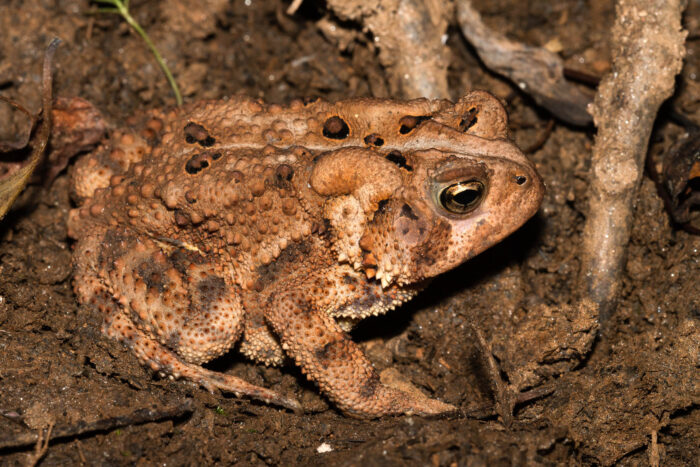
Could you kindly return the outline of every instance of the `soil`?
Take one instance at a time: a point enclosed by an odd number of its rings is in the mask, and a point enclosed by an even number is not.
[[[508,103],[514,140],[526,148],[544,137],[544,144],[530,155],[547,184],[547,194],[539,214],[509,239],[459,268],[436,279],[422,296],[388,315],[366,320],[353,334],[380,372],[396,369],[425,393],[461,407],[462,415],[435,420],[406,416],[364,421],[347,418],[334,409],[293,366],[267,369],[249,363],[234,352],[208,366],[300,398],[307,411],[302,415],[227,395],[213,395],[190,383],[160,378],[142,367],[127,349],[101,335],[99,319],[89,310],[78,307],[71,286],[71,244],[66,234],[66,216],[71,207],[65,170],[48,186],[30,185],[0,225],[0,433],[0,441],[39,431],[51,423],[58,429],[151,410],[156,413],[192,404],[182,415],[148,423],[128,423],[53,441],[41,461],[44,465],[202,464],[239,465],[549,465],[553,464],[700,465],[700,238],[673,226],[654,183],[646,176],[640,187],[622,294],[614,316],[604,323],[576,305],[577,250],[587,197],[587,169],[594,136],[592,128],[573,128],[556,122],[548,135],[550,116],[510,83],[486,71],[454,26],[447,40],[451,55],[449,82],[455,99],[468,88],[487,89]],[[286,0],[170,0],[159,2],[133,0],[130,9],[163,54],[188,101],[245,93],[277,104],[304,97],[396,96],[372,42],[355,23],[342,25],[352,31],[349,47],[342,51],[319,31],[316,22],[329,13],[320,1],[306,0],[294,16],[285,15]],[[173,94],[144,42],[116,15],[89,13],[94,6],[84,0],[4,0],[0,9],[0,93],[36,110],[40,107],[41,62],[46,45],[54,35],[64,40],[55,58],[55,94],[89,99],[114,124],[145,108],[175,104]],[[477,4],[488,24],[518,41],[557,48],[569,67],[599,77],[609,69],[608,35],[614,18],[613,1],[496,1]],[[686,62],[672,103],[675,109],[700,122],[700,2],[690,2],[684,21],[689,33]],[[657,161],[683,137],[685,130],[670,121],[666,106],[660,115],[650,145],[650,157]],[[34,447],[0,448],[0,465],[22,465],[30,460]],[[13,113],[2,105],[0,119],[3,139],[14,139]],[[517,400],[512,416],[507,402]]]

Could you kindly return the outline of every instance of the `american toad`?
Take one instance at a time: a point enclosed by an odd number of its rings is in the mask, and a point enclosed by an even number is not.
[[[229,375],[211,371],[199,366],[239,344],[240,352],[256,361],[273,366],[290,357],[345,414],[372,418],[388,414],[436,414],[454,410],[451,405],[384,385],[365,355],[346,333],[359,319],[385,312],[412,298],[433,277],[455,267],[512,233],[537,211],[543,195],[543,183],[531,163],[507,138],[507,115],[499,102],[486,92],[472,92],[457,102],[421,99],[405,102],[376,99],[350,99],[332,104],[318,100],[281,107],[246,98],[196,103],[177,110],[157,110],[129,121],[93,153],[81,159],[73,169],[73,191],[79,206],[69,214],[69,232],[75,240],[75,289],[81,303],[97,308],[103,316],[103,332],[126,343],[151,369],[197,382],[210,390],[216,388],[297,409],[297,402]]]

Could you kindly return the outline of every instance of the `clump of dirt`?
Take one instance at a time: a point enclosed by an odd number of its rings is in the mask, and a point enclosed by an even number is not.
[[[61,439],[51,443],[43,461],[48,464],[143,463],[387,465],[553,464],[557,463],[690,465],[700,459],[700,237],[673,228],[652,180],[645,178],[641,185],[620,304],[596,340],[598,324],[590,309],[574,307],[573,286],[578,270],[577,248],[587,193],[592,131],[558,124],[514,87],[485,70],[454,26],[446,38],[450,50],[449,85],[454,97],[471,88],[487,89],[508,103],[513,134],[520,147],[541,146],[531,155],[548,187],[540,213],[515,235],[463,266],[439,278],[413,302],[385,316],[365,320],[353,335],[379,370],[396,369],[426,393],[459,406],[466,415],[438,421],[406,416],[364,422],[346,418],[329,405],[295,368],[267,369],[252,365],[234,353],[212,363],[211,367],[300,398],[308,412],[302,415],[227,396],[212,395],[189,383],[157,378],[120,344],[101,337],[99,317],[77,306],[70,284],[71,245],[66,234],[66,218],[70,205],[67,176],[62,172],[50,186],[31,185],[0,225],[0,397],[0,443],[52,425],[62,427],[133,415],[137,410],[164,410],[191,402],[193,408],[176,417]],[[370,40],[358,30],[342,51],[318,30],[317,22],[328,13],[321,2],[306,0],[294,16],[285,15],[288,1],[169,0],[161,2],[131,2],[132,13],[147,30],[172,69],[187,100],[221,98],[242,92],[277,104],[304,97],[389,96],[390,85]],[[64,41],[56,56],[55,95],[86,98],[116,124],[141,109],[174,104],[172,93],[148,49],[118,16],[87,14],[92,7],[87,1],[26,2],[9,0],[0,7],[0,92],[36,112],[40,107],[41,63],[46,44],[55,35]],[[610,67],[606,36],[614,17],[611,1],[522,2],[499,0],[479,8],[487,24],[514,39],[557,49],[569,68],[600,76]],[[687,59],[672,105],[692,119],[700,122],[700,88],[697,83],[700,43],[689,40]],[[683,131],[662,112],[652,138],[651,155],[656,157],[671,149]],[[24,463],[31,448],[0,448],[3,464]],[[692,38],[699,33],[700,4],[689,3],[685,24]],[[503,410],[500,393],[511,394],[514,405],[512,421]],[[11,114],[0,106],[0,127],[9,127]],[[484,355],[492,352],[499,370],[494,376]],[[484,336],[488,349],[479,344],[478,333]]]

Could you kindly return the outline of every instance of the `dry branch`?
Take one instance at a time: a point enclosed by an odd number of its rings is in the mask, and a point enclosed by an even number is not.
[[[404,98],[449,98],[447,79],[448,51],[444,44],[444,39],[451,10],[449,2],[442,0],[378,0],[371,2],[356,0],[329,0],[328,5],[341,20],[359,22],[372,33],[374,40],[380,51],[379,58],[391,75],[392,88],[398,88]]]
[[[540,105],[562,120],[575,125],[588,125],[591,121],[590,115],[585,111],[591,99],[575,86],[565,80],[563,62],[559,56],[543,48],[531,46],[512,41],[487,27],[483,22],[479,13],[473,7],[470,0],[457,0],[457,18],[463,34],[472,45],[487,68],[510,79],[524,92],[528,94]]]
[[[680,0],[619,0],[616,6],[616,20],[612,32],[612,69],[602,82],[590,111],[598,130],[593,151],[590,174],[589,204],[583,233],[582,260],[579,281],[579,294],[594,300],[599,306],[601,321],[605,321],[611,314],[620,291],[621,275],[633,220],[633,208],[642,175],[649,137],[659,107],[673,92],[675,75],[681,71],[686,33],[681,28],[681,14],[685,4]]]
[[[35,467],[39,462],[47,453],[50,439],[54,424],[51,422],[46,428],[39,430],[34,452],[29,455],[25,464],[28,467]]]
[[[122,427],[169,420],[181,418],[193,412],[193,405],[191,400],[187,400],[183,403],[176,406],[158,409],[139,409],[128,415],[103,419],[88,423],[82,422],[69,426],[59,426],[48,432],[45,442],[70,439],[81,436],[114,430]],[[41,435],[34,432],[0,438],[0,450],[12,450],[32,446],[42,439]]]

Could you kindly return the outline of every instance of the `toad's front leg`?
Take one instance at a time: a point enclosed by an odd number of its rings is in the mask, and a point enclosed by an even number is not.
[[[346,414],[360,418],[371,418],[387,415],[405,414],[434,415],[453,412],[457,409],[453,406],[436,400],[416,396],[382,384],[373,366],[361,350],[327,313],[314,308],[310,300],[297,292],[289,292],[273,296],[265,313],[268,322],[279,337],[285,352],[292,357],[309,379],[317,382],[323,392]]]

